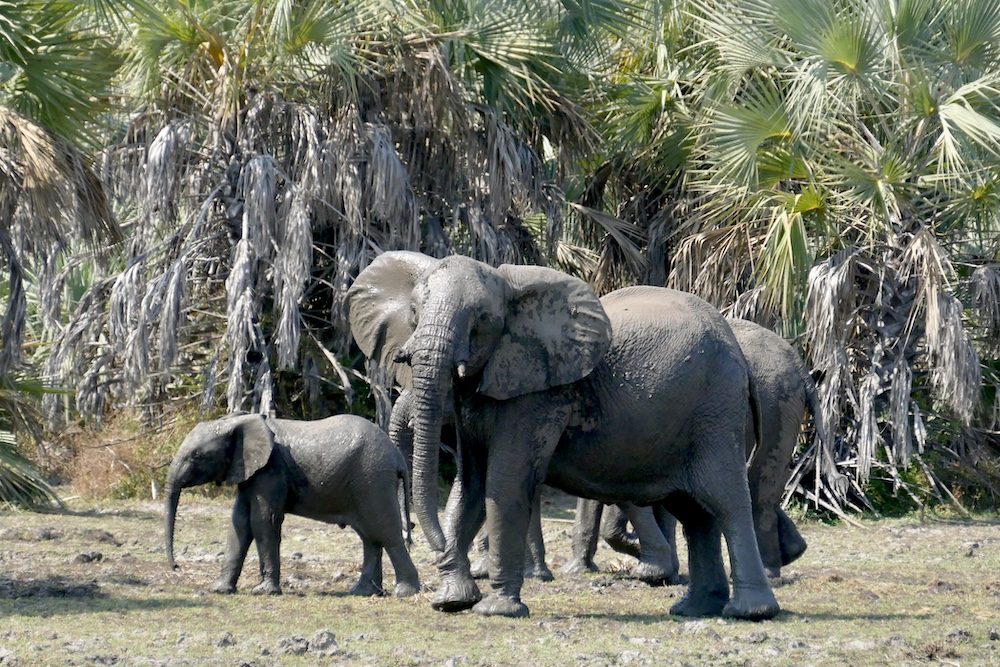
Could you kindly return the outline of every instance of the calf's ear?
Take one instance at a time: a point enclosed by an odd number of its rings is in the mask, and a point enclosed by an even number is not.
[[[252,414],[233,417],[233,454],[226,479],[226,483],[237,484],[244,482],[266,465],[271,455],[274,444],[274,437],[263,416],[258,414]]]

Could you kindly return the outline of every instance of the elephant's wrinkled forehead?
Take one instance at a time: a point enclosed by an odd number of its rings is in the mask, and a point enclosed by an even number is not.
[[[503,295],[507,287],[506,282],[496,270],[486,264],[464,256],[456,255],[443,259],[425,275],[418,285],[414,295],[420,305],[433,298],[446,298],[453,307],[481,307]]]

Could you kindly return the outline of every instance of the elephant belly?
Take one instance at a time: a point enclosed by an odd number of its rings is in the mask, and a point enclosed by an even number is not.
[[[743,434],[748,406],[748,385],[745,365],[726,324],[718,314],[687,307],[690,296],[659,288],[631,288],[606,304],[613,326],[613,343],[605,359],[580,386],[580,409],[555,450],[546,482],[571,493],[608,502],[630,501],[642,504],[658,501],[675,491],[687,491],[691,461],[717,432],[732,448],[733,428],[740,428],[738,457],[742,460]]]

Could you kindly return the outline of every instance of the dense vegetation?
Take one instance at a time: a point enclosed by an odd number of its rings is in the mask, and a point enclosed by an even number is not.
[[[828,451],[810,440],[803,448],[790,489],[828,510],[927,502],[994,504],[1000,393],[1000,0],[460,0],[90,0],[86,2],[0,0],[0,266],[3,273],[0,375],[8,385],[34,376],[70,391],[43,395],[47,426],[134,409],[153,425],[173,403],[311,416],[349,408],[384,418],[391,394],[351,345],[341,303],[352,276],[382,250],[404,248],[435,254],[464,253],[485,261],[546,263],[586,278],[601,292],[632,283],[666,284],[698,293],[727,312],[757,320],[797,340],[816,372],[826,417],[839,435]],[[1,389],[0,429],[25,437],[32,394]],[[0,467],[15,446],[0,437]]]

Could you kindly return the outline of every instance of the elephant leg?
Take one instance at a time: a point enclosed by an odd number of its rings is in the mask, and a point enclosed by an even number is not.
[[[282,482],[271,477],[265,477],[257,482],[251,494],[250,503],[250,522],[253,538],[256,543],[260,566],[260,582],[250,592],[255,595],[280,595],[280,552],[281,530],[284,517],[283,505],[284,491]]]
[[[432,599],[432,607],[440,611],[456,612],[471,608],[483,597],[472,577],[468,551],[485,518],[484,498],[485,490],[485,453],[470,448],[460,447],[458,475],[450,493],[444,516],[443,527],[447,539],[445,551],[441,554],[438,563],[441,581]]]
[[[689,496],[678,494],[668,499],[669,510],[681,521],[688,550],[689,572],[689,587],[684,597],[670,609],[670,613],[683,616],[702,616],[717,615],[723,611],[729,599],[729,584],[726,576],[721,554],[721,533],[714,517]]]
[[[626,503],[615,505],[610,505],[601,525],[601,535],[605,542],[616,552],[639,558],[641,550],[639,539],[636,534],[628,532],[628,525],[630,517],[628,508],[632,505]]]
[[[741,457],[743,441],[735,439],[727,448],[725,443],[714,443],[725,448],[720,452],[719,448],[701,447],[695,450],[702,453],[692,464],[690,478],[695,484],[693,497],[713,516],[726,539],[733,581],[733,596],[721,613],[726,616],[751,620],[770,618],[777,614],[779,609],[763,568],[754,531],[751,498],[747,482],[746,469]],[[732,451],[732,456],[720,455]],[[692,562],[692,581],[694,577],[694,566]],[[721,549],[717,541],[714,549]]]
[[[231,516],[231,524],[229,528],[225,553],[225,558],[221,574],[211,588],[212,592],[227,594],[235,592],[237,582],[242,570],[252,539],[249,501],[244,493],[237,493]]]
[[[535,393],[507,401],[497,423],[510,426],[497,428],[491,440],[487,465],[486,508],[488,530],[490,538],[490,571],[492,592],[472,608],[477,614],[525,617],[530,613],[519,597],[523,582],[526,541],[531,511],[538,488],[545,476],[549,460],[569,417],[569,405],[563,401],[553,405],[552,397],[542,393]]]
[[[545,548],[541,520],[541,492],[539,488],[535,494],[528,530],[527,549],[525,564],[525,577],[538,579],[542,581],[551,581],[555,578],[545,562]]]
[[[350,595],[367,596],[377,596],[384,595],[382,564],[382,547],[371,539],[366,533],[356,530],[362,542],[363,548],[363,561],[359,580],[350,591]]]
[[[766,574],[770,577],[779,577],[782,563],[779,529],[777,517],[774,507],[757,507],[754,517],[756,536],[760,555]]]
[[[561,569],[562,573],[573,574],[587,572],[595,572],[599,570],[594,561],[597,547],[598,531],[604,507],[598,500],[579,498],[576,507],[576,518],[574,523],[572,539],[572,557]]]
[[[405,597],[415,595],[420,591],[419,574],[404,544],[384,547],[394,570],[396,583],[392,594],[396,597]]]
[[[780,553],[781,553],[781,565],[787,565],[798,559],[806,550],[807,544],[794,523],[780,507],[777,507],[776,511]]]
[[[633,526],[640,546],[639,564],[632,571],[633,576],[647,584],[655,586],[679,583],[679,564],[674,546],[661,529],[652,507],[638,507],[629,502],[621,506]]]
[[[486,579],[489,575],[489,567],[488,550],[489,542],[488,535],[484,528],[480,530],[475,539],[474,547],[476,554],[476,560],[471,565],[471,574],[474,579]]]

